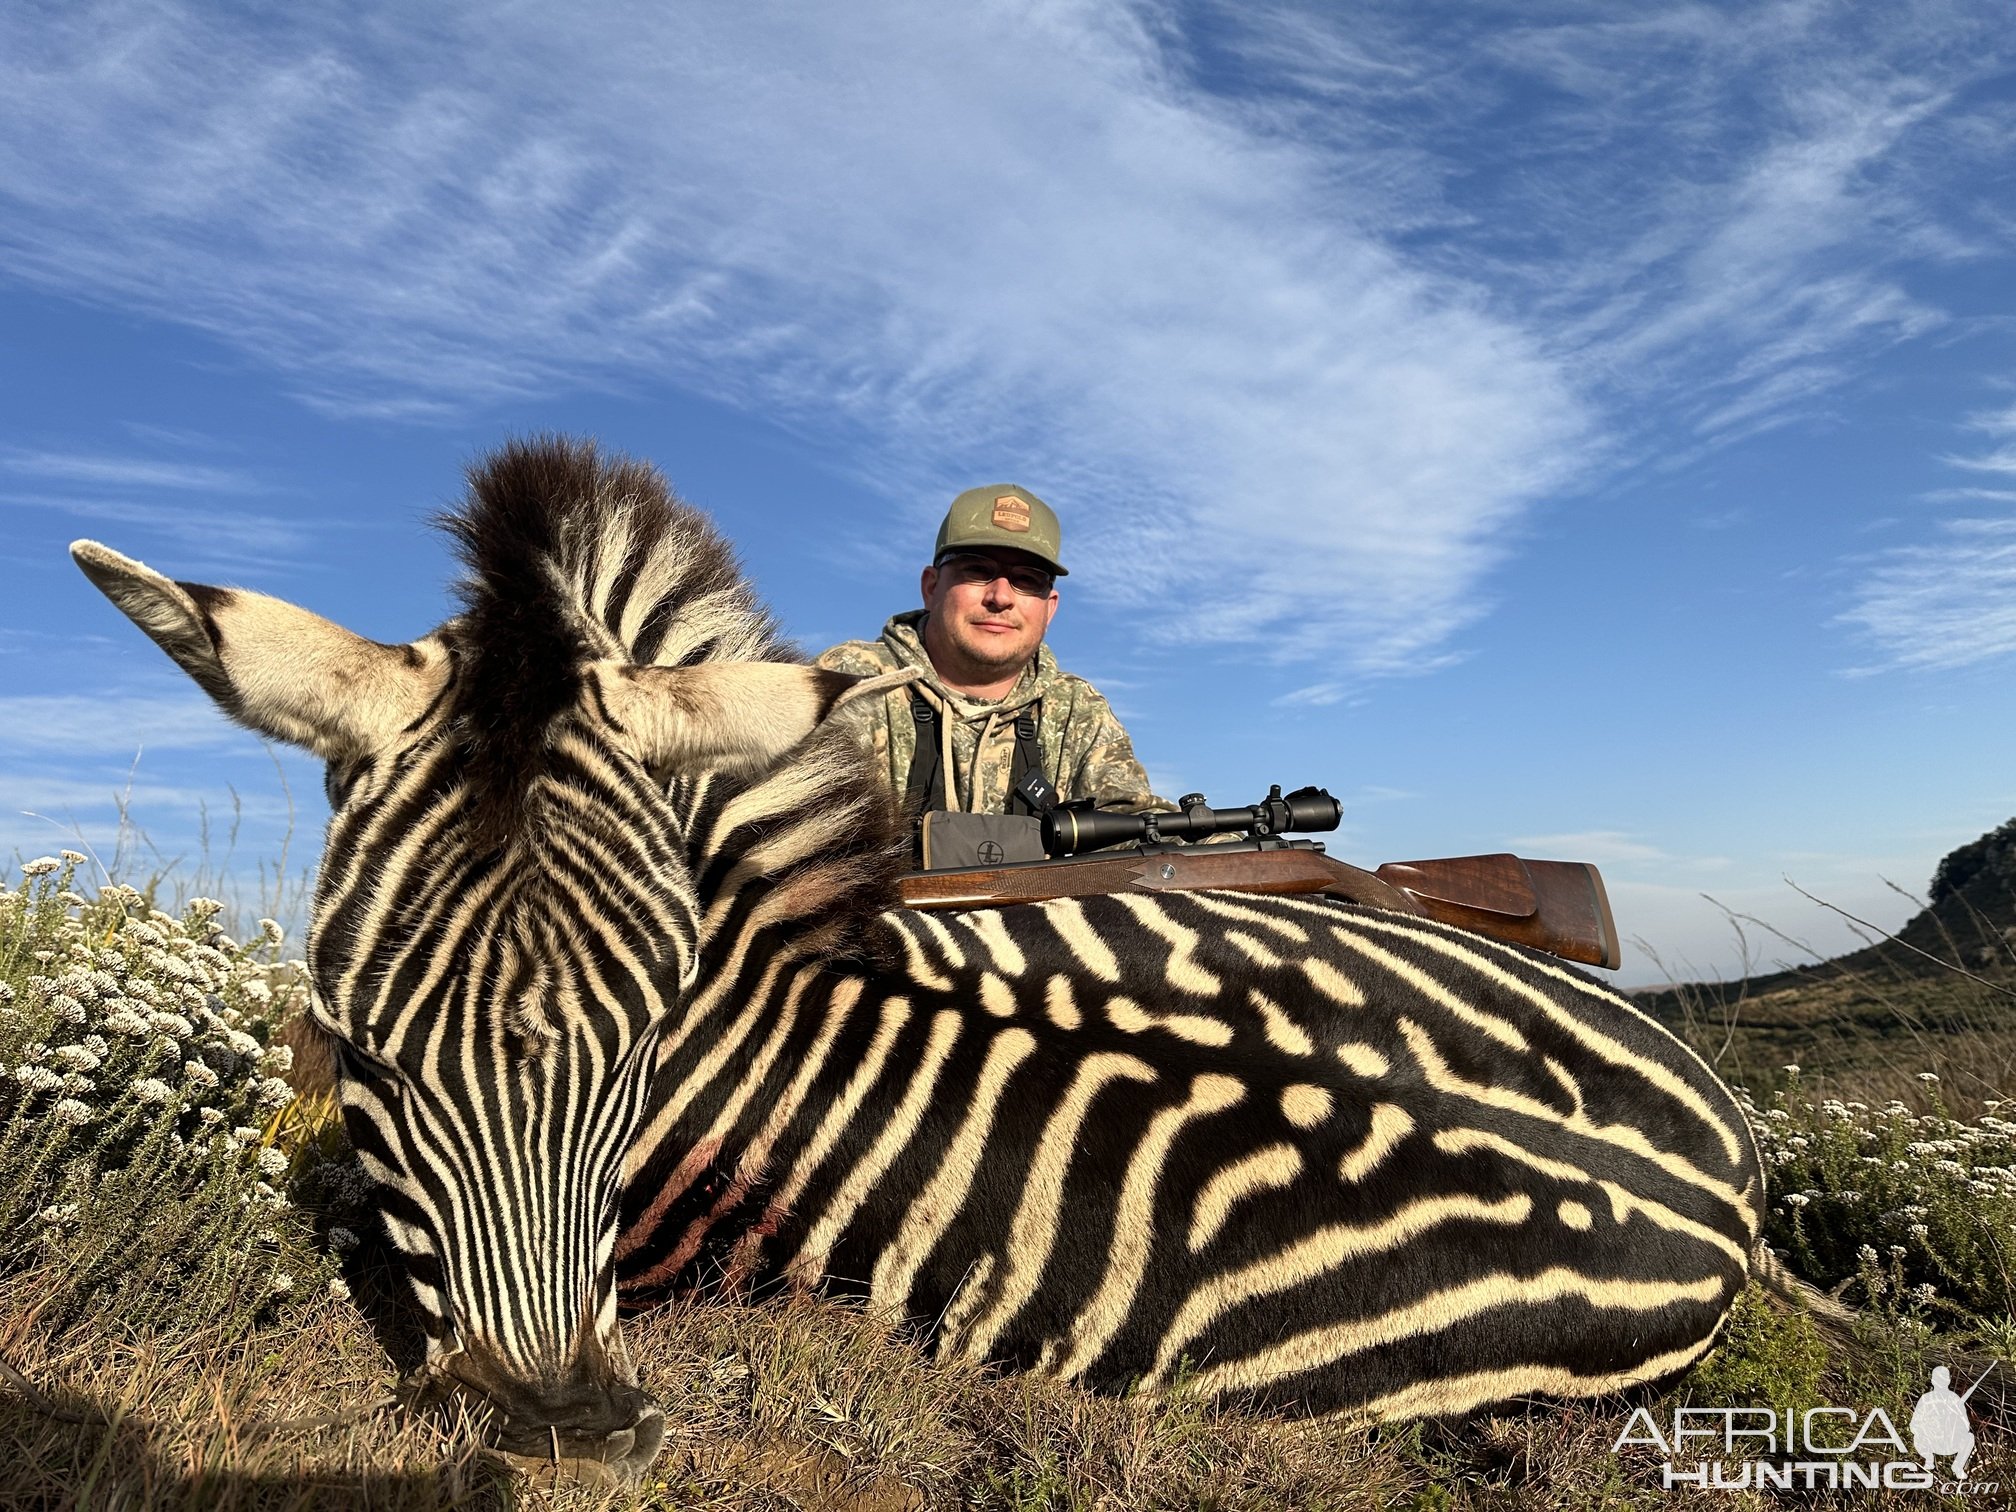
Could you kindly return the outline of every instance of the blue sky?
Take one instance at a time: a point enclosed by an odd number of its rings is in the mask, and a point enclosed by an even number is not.
[[[69,566],[64,544],[91,535],[171,573],[276,591],[382,640],[416,636],[446,614],[444,544],[424,527],[470,460],[508,434],[565,429],[654,460],[738,542],[754,578],[807,648],[864,634],[909,605],[937,516],[961,487],[1014,479],[1060,509],[1072,572],[1052,644],[1120,706],[1159,789],[1249,802],[1271,781],[1326,783],[1347,805],[1337,853],[1364,862],[1502,849],[1600,862],[1624,931],[1685,975],[1733,971],[1742,953],[1725,908],[1831,952],[1853,941],[1785,881],[1894,926],[1942,853],[2016,813],[2016,296],[2016,36],[1995,4],[1119,4],[728,6],[199,6],[123,3],[9,6],[0,25],[0,852],[110,841],[121,793],[164,857],[193,867],[205,810],[216,860],[235,791],[240,874],[277,854],[292,792],[297,862],[324,820],[316,771],[230,727]],[[1758,965],[1798,953],[1749,925]],[[1636,950],[1625,982],[1664,974]]]

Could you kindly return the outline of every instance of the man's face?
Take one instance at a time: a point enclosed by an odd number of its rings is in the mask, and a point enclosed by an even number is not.
[[[1012,549],[992,548],[946,554],[939,564],[923,570],[920,589],[931,620],[926,635],[935,660],[948,650],[975,671],[984,670],[1007,676],[1035,656],[1060,601],[1049,569],[1033,555]]]

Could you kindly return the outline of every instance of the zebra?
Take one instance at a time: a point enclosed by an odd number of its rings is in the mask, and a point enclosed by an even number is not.
[[[463,561],[459,613],[417,642],[384,646],[263,594],[173,581],[92,541],[71,548],[88,577],[237,721],[322,758],[332,808],[309,927],[314,1020],[339,1044],[342,1109],[428,1337],[427,1379],[485,1403],[499,1452],[641,1476],[664,1433],[623,1345],[618,1312],[678,1296],[808,1290],[854,1301],[881,1326],[911,1328],[936,1357],[1039,1372],[1098,1391],[1190,1391],[1258,1408],[1396,1419],[1463,1414],[1517,1398],[1590,1396],[1677,1375],[1710,1349],[1757,1253],[1765,1179],[1743,1110],[1700,1058],[1617,992],[1561,962],[1427,921],[1332,900],[1214,892],[1103,896],[942,915],[898,907],[905,838],[893,799],[866,761],[850,707],[909,675],[858,680],[805,665],[743,578],[727,543],[646,464],[550,436],[512,442],[470,469],[466,498],[444,518]]]

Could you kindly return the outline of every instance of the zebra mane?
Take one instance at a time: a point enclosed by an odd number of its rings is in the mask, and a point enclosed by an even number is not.
[[[454,541],[465,571],[455,590],[463,610],[456,640],[464,683],[455,716],[467,753],[469,778],[483,829],[501,841],[531,780],[544,768],[551,722],[580,696],[580,664],[593,657],[643,664],[688,665],[712,659],[802,661],[745,581],[731,549],[706,518],[677,498],[659,472],[647,463],[600,452],[593,441],[544,436],[513,440],[468,468],[466,496],[436,520]]]
[[[580,664],[593,657],[669,667],[728,660],[804,662],[746,580],[730,546],[706,517],[679,499],[655,466],[600,450],[592,441],[542,436],[511,441],[469,468],[464,500],[438,517],[466,571],[455,588],[464,613],[452,635],[463,679],[453,717],[463,744],[477,830],[491,845],[504,846],[522,820],[522,795],[546,766],[549,727],[580,696]],[[895,808],[879,777],[846,731],[821,731],[790,764],[806,809],[848,818],[852,833],[833,836],[822,854],[786,871],[819,870],[828,884],[801,889],[825,923],[880,910],[895,901]]]
[[[619,455],[603,456],[594,442],[551,436],[512,441],[468,470],[468,495],[439,521],[455,540],[467,573],[457,590],[485,658],[517,657],[534,667],[555,651],[617,658],[642,665],[679,666],[714,660],[800,660],[743,577],[733,552],[706,517],[680,500],[654,466]]]

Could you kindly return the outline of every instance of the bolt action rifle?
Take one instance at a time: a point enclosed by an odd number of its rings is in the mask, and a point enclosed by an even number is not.
[[[1213,809],[1194,793],[1179,801],[1178,812],[1116,813],[1099,811],[1086,801],[1058,806],[1042,820],[1046,860],[908,874],[901,881],[903,903],[912,910],[965,909],[1114,893],[1215,889],[1272,894],[1319,894],[1427,918],[1584,964],[1616,969],[1622,956],[1601,875],[1593,864],[1524,858],[1506,853],[1383,864],[1371,872],[1329,857],[1317,841],[1284,838],[1286,833],[1333,830],[1341,823],[1341,805],[1326,791],[1311,786],[1283,796],[1277,783],[1264,801],[1244,808]],[[1246,838],[1213,843],[1197,843],[1227,834]]]

